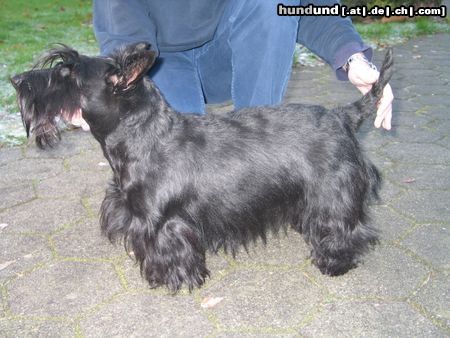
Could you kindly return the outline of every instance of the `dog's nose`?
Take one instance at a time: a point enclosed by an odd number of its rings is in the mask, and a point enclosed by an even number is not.
[[[15,88],[18,88],[23,80],[23,77],[19,74],[17,75],[13,75],[15,76],[10,77],[10,81]]]

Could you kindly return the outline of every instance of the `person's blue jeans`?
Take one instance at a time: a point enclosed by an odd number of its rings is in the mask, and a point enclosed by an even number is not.
[[[298,17],[278,17],[277,12],[277,0],[229,0],[214,37],[211,41],[198,48],[181,52],[162,52],[158,61],[149,74],[172,107],[181,112],[205,113],[205,103],[220,103],[231,99],[236,109],[250,106],[273,105],[281,103],[290,76],[297,33]],[[300,1],[282,1],[286,5],[298,5]]]

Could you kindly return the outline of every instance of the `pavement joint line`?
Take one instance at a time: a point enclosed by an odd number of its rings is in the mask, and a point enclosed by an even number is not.
[[[8,291],[7,290],[6,281],[2,281],[0,285],[0,298],[1,302],[0,303],[3,311],[5,315],[6,316],[9,311],[9,308],[7,298]]]
[[[222,332],[242,334],[280,334],[297,333],[296,331],[297,325],[293,326],[280,327],[274,326],[259,327],[251,326],[244,326],[224,327]]]
[[[435,267],[432,263],[427,260],[412,250],[406,247],[399,242],[395,241],[390,245],[393,247],[402,250],[404,254],[408,256],[416,261],[425,267],[432,271],[439,271],[439,268]]]
[[[327,296],[332,294],[327,287],[319,282],[305,270],[302,270],[302,273],[305,278],[307,278],[308,281],[326,293],[325,295]]]
[[[14,281],[20,278],[23,278],[29,275],[35,271],[39,270],[45,267],[51,263],[54,259],[52,258],[48,258],[50,259],[45,259],[39,262],[38,262],[30,267],[20,271],[21,272],[14,273],[16,274],[5,279],[4,284],[5,288],[6,286],[6,291],[9,284],[10,284]]]
[[[64,316],[43,316],[25,315],[11,314],[8,318],[9,320],[16,321],[27,320],[39,322],[57,322],[71,324],[75,321],[74,320]]]
[[[391,198],[390,202],[395,201],[401,196],[398,195],[401,195],[405,193],[409,188],[410,187],[406,187],[400,183],[398,183],[398,181],[393,179],[387,175],[383,175],[382,178],[385,181],[392,184],[400,189],[400,190],[401,191]],[[382,186],[381,191],[383,188]]]
[[[120,284],[125,291],[129,290],[128,280],[127,279],[125,275],[124,270],[121,265],[116,262],[113,263],[113,267]]]
[[[238,263],[237,267],[241,269],[242,270],[263,271],[290,271],[293,269],[300,271],[301,269],[302,264],[293,264],[289,265],[279,264],[273,264],[253,263]]]
[[[3,208],[0,208],[0,214],[8,211],[13,208],[21,206],[26,204],[29,203],[33,202],[33,201],[38,199],[39,198],[35,196],[30,199],[28,199],[25,201],[20,202],[16,204]]]
[[[57,257],[55,257],[56,262],[66,262],[87,263],[107,263],[111,264],[114,260],[111,258],[90,257],[88,258],[84,257],[64,256],[60,256],[59,253]]]
[[[82,217],[80,217],[72,221],[63,223],[61,225],[57,226],[57,228],[49,232],[48,235],[52,237],[60,235],[61,233],[74,227],[78,225],[83,223],[84,218]]]
[[[234,273],[235,272],[240,270],[235,267],[236,266],[229,266],[214,274],[212,278],[207,278],[206,283],[202,286],[201,290],[207,290],[213,287],[221,282],[225,278],[229,275]]]
[[[70,169],[70,165],[67,158],[66,158],[62,160],[63,171],[68,172]]]
[[[31,180],[31,182],[33,190],[35,197],[35,198],[39,198],[38,191],[38,185],[40,181],[41,180],[36,179],[32,179],[34,180]]]
[[[388,208],[397,215],[406,220],[411,222],[415,224],[418,223],[420,223],[417,219],[410,215],[410,214],[402,212],[403,211],[399,210],[390,203],[389,203],[385,205]],[[392,200],[392,202],[395,202],[397,200]],[[425,222],[428,223],[430,222]],[[404,193],[406,193],[405,191]]]
[[[85,210],[87,214],[88,218],[92,218],[96,217],[93,212],[92,207],[89,202],[89,197],[81,197],[80,202],[83,207]]]
[[[400,235],[395,238],[392,242],[396,242],[400,244],[400,243],[411,235],[416,231],[426,225],[431,224],[429,223],[421,223],[413,222],[409,228],[404,230]]]
[[[83,335],[80,323],[77,321],[75,322],[74,331],[74,338],[84,338],[85,336]]]
[[[418,293],[420,291],[427,285],[433,275],[437,274],[436,273],[435,271],[429,271],[424,277],[421,282],[418,283],[417,287],[415,287],[412,291],[408,297],[407,295],[407,300],[412,298],[415,297]]]
[[[322,300],[322,301],[315,305],[304,317],[298,324],[297,327],[299,330],[305,327],[314,321],[324,310],[326,304],[328,304],[324,301],[328,296],[327,294]]]
[[[49,235],[47,238],[47,242],[53,259],[58,259],[59,257],[58,252],[57,252],[55,243],[52,235]]]
[[[450,327],[445,324],[444,321],[434,315],[428,311],[425,307],[409,298],[406,302],[409,306],[419,314],[425,318],[430,321],[439,328],[446,332],[446,333],[450,335]]]
[[[79,322],[83,319],[87,318],[91,315],[93,315],[99,311],[106,306],[112,303],[116,300],[126,295],[127,293],[128,292],[121,290],[123,291],[118,291],[97,303],[85,308],[74,315],[73,320],[75,322]]]
[[[198,305],[201,310],[202,313],[215,330],[221,330],[224,328],[220,321],[220,320],[214,312],[209,309],[201,307],[202,300],[200,292],[196,292],[193,296],[194,302]]]

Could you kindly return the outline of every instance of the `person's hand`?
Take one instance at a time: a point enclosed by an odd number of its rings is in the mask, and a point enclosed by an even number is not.
[[[374,68],[372,68],[369,62],[365,58],[362,53],[355,54],[348,66],[348,75],[349,81],[353,84],[365,95],[372,88],[372,84],[376,82],[379,76],[379,72]],[[392,103],[394,98],[391,86],[388,83],[384,88],[382,97],[378,103],[377,114],[374,124],[376,128],[380,128],[381,126],[387,130],[391,130],[392,108]]]
[[[63,111],[62,114],[63,116],[67,121],[68,122],[75,127],[81,127],[83,131],[89,131],[90,129],[89,125],[87,123],[83,118],[81,109],[78,109],[75,113],[75,114],[71,116],[71,118],[64,117],[65,113]]]

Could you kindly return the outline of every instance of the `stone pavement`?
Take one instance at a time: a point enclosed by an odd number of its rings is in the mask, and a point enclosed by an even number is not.
[[[383,232],[381,244],[366,257],[365,264],[341,277],[335,278],[324,277],[310,264],[307,247],[296,233],[270,240],[266,248],[260,245],[250,250],[250,255],[242,253],[235,260],[223,254],[207,257],[212,276],[203,288],[190,294],[185,290],[173,297],[164,289],[150,290],[139,276],[139,270],[125,254],[121,246],[115,247],[99,234],[98,213],[109,170],[97,144],[89,134],[81,132],[65,132],[60,147],[50,152],[38,151],[34,145],[0,150],[0,336],[96,337],[107,336],[212,336],[216,337],[249,336],[356,336],[449,337],[450,331],[450,34],[415,39],[395,48],[396,71],[392,83],[396,96],[393,132],[386,132],[373,128],[370,121],[364,125],[359,136],[370,156],[382,171],[385,178],[381,202],[373,207],[374,221]],[[338,84],[327,67],[295,68],[286,100],[292,102],[298,101],[329,105],[348,102],[360,96],[350,84]],[[206,309],[200,305],[208,297],[223,297],[217,305]],[[376,52],[376,63],[382,59],[382,52]]]

